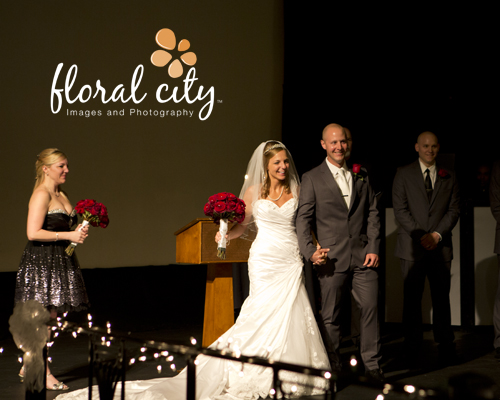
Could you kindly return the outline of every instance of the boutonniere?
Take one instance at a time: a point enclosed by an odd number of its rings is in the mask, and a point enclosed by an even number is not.
[[[359,180],[364,181],[364,177],[362,176],[360,172],[361,172],[361,164],[353,164],[353,165],[352,169],[355,180]]]
[[[446,170],[441,168],[441,169],[438,170],[438,176],[443,179],[447,179],[451,176],[450,175]]]

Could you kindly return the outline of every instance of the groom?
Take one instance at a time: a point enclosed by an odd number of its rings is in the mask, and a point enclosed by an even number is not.
[[[323,131],[321,144],[327,155],[326,159],[319,166],[304,174],[302,180],[296,224],[299,246],[303,255],[314,264],[320,282],[322,309],[321,313],[326,331],[325,344],[330,356],[333,371],[339,373],[341,369],[339,350],[340,344],[340,311],[343,292],[351,288],[353,296],[360,309],[360,349],[367,376],[379,381],[383,381],[383,375],[379,365],[381,357],[377,302],[378,296],[379,235],[380,225],[375,196],[364,169],[354,174],[346,165],[347,138],[343,127],[337,124],[329,124]],[[322,248],[318,249],[314,243],[311,231],[315,233],[318,242]]]

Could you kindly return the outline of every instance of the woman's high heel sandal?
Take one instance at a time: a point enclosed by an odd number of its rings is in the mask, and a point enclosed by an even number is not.
[[[58,382],[58,383],[52,385],[52,387],[47,387],[46,389],[50,391],[62,391],[67,390],[70,388],[62,382]],[[47,375],[47,378],[53,374],[51,373]]]

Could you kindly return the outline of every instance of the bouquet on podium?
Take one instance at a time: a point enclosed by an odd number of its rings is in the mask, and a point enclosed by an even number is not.
[[[245,205],[244,201],[236,197],[233,193],[221,192],[209,197],[208,201],[204,207],[204,211],[205,215],[212,218],[214,222],[220,225],[219,232],[221,235],[221,239],[218,244],[218,251],[217,256],[222,259],[225,259],[227,242],[226,237],[228,230],[228,222],[233,222],[242,223],[245,218]]]
[[[90,224],[91,226],[105,228],[109,225],[109,219],[107,209],[103,204],[91,199],[80,200],[76,205],[75,208],[76,213],[82,217],[83,219],[82,225],[80,229]],[[67,255],[72,255],[77,244],[78,243],[71,242],[68,246],[65,251]]]

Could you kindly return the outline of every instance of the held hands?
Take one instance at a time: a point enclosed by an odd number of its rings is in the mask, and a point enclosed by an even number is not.
[[[85,239],[88,235],[88,226],[82,227],[81,223],[75,230],[69,233],[69,240],[76,243],[80,244],[84,244],[83,243]]]
[[[367,253],[365,259],[363,266],[374,268],[377,268],[379,265],[379,258],[377,254],[371,253]]]
[[[434,250],[437,246],[439,242],[439,235],[435,232],[431,233],[428,233],[422,236],[421,240],[420,241],[421,244],[425,249],[429,251]]]
[[[325,249],[321,248],[320,244],[318,242],[316,252],[311,256],[310,260],[313,264],[314,265],[322,265],[326,263],[327,255],[327,253],[331,250],[329,249]]]

